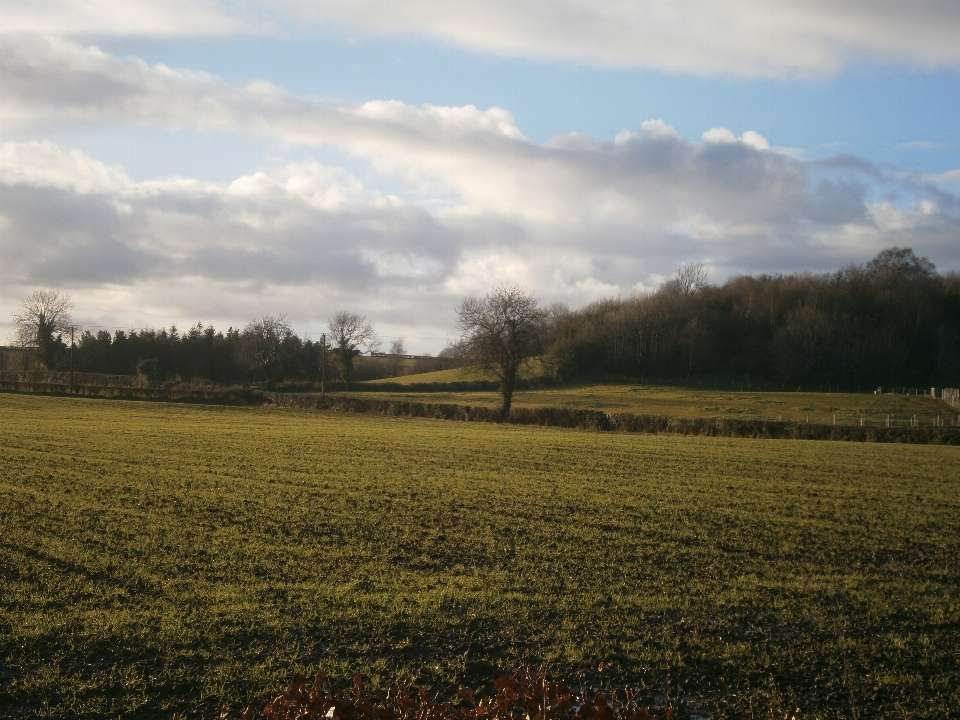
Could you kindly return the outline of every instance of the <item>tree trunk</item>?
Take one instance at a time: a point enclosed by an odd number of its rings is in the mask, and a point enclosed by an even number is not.
[[[509,418],[512,402],[512,396],[514,391],[516,379],[516,370],[506,373],[501,382],[501,386],[500,390],[502,397],[501,419],[505,421]]]

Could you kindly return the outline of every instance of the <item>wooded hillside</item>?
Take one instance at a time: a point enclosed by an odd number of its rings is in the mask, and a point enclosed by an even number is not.
[[[900,385],[924,386],[955,382],[960,375],[960,275],[940,275],[930,262],[907,249],[891,248],[863,266],[852,265],[831,274],[736,276],[720,286],[692,286],[674,281],[651,293],[624,299],[598,301],[574,312],[554,306],[544,340],[544,350],[563,379],[615,374],[667,378],[692,378],[703,375],[737,375],[802,385],[809,389],[839,387],[850,389]]]

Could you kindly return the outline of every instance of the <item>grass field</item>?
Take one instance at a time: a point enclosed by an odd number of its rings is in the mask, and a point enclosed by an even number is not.
[[[609,413],[632,413],[686,417],[776,420],[832,424],[835,415],[837,424],[859,424],[862,415],[865,424],[883,426],[888,420],[898,426],[907,426],[915,416],[923,426],[932,426],[938,417],[946,425],[956,425],[960,419],[959,411],[931,398],[889,394],[789,392],[760,392],[623,384],[568,383],[563,385],[516,391],[513,401],[515,407],[561,407],[602,410]],[[443,402],[474,406],[499,407],[500,398],[497,392],[365,392],[362,397],[427,402]],[[452,382],[459,370],[447,370],[438,382]],[[411,382],[427,382],[409,378],[423,378],[441,374],[430,373],[397,379]]]
[[[946,717],[960,715],[960,451],[952,447],[601,434],[534,427],[383,418],[255,408],[229,408],[0,395],[0,715],[12,717],[215,717],[223,702],[263,701],[298,672],[367,673],[376,683],[399,674],[442,689],[480,681],[526,657],[568,677],[611,662],[610,680],[686,698],[715,717],[760,717],[798,705],[812,717]]]
[[[463,368],[454,368],[429,372],[405,374],[368,381],[364,384],[375,385],[385,383],[404,385],[423,383],[447,383],[483,380],[495,380],[494,376],[486,374],[476,367],[467,367]],[[529,358],[521,364],[518,375],[522,379],[528,379],[541,377],[549,373],[543,362],[538,358]],[[406,361],[412,364],[416,361]]]

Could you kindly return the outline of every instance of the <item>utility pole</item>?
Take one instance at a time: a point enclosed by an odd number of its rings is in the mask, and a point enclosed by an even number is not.
[[[74,335],[75,327],[71,325],[70,362],[70,391],[72,395],[74,391]]]
[[[321,338],[321,362],[320,375],[321,397],[325,396],[324,386],[325,376],[325,370],[326,336],[323,332]]]

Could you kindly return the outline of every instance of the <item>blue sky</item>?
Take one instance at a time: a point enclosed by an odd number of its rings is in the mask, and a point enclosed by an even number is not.
[[[654,290],[680,263],[704,262],[716,282],[743,272],[823,271],[867,260],[886,246],[909,245],[948,272],[960,269],[960,9],[948,2],[588,2],[565,0],[472,3],[405,0],[250,3],[38,0],[31,3],[0,0],[0,94],[0,311],[5,317],[34,287],[55,286],[73,295],[78,320],[92,328],[194,324],[241,325],[261,315],[285,313],[302,332],[318,333],[339,308],[365,312],[388,338],[404,334],[414,350],[437,352],[454,333],[452,308],[463,295],[480,294],[497,282],[523,283],[544,301],[578,306],[593,299]]]
[[[635,129],[643,119],[663,119],[692,141],[711,127],[723,126],[739,132],[755,130],[779,146],[797,148],[813,159],[845,151],[919,172],[939,173],[960,167],[960,132],[947,118],[960,119],[960,74],[954,70],[925,71],[892,63],[856,63],[831,76],[801,80],[739,78],[727,75],[711,77],[638,68],[613,68],[482,55],[423,41],[349,40],[335,36],[291,38],[161,41],[118,50],[132,52],[152,63],[206,70],[231,81],[269,80],[299,93],[345,102],[363,102],[372,98],[400,100],[409,104],[498,106],[509,109],[526,135],[542,144],[556,134],[577,132],[611,140],[621,131]]]

